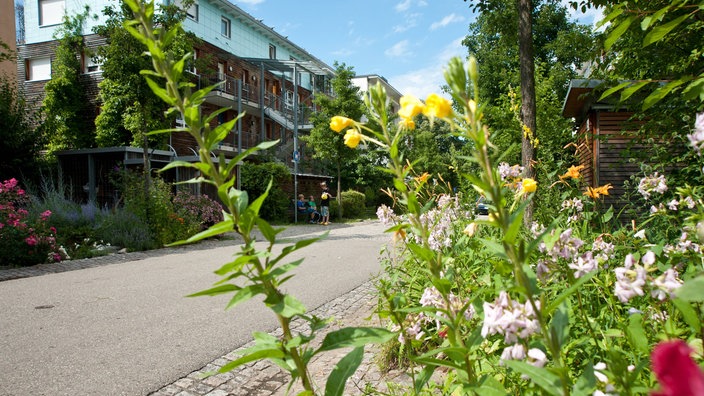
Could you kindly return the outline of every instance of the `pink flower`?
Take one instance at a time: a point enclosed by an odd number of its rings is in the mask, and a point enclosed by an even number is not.
[[[683,340],[674,340],[659,343],[654,349],[651,355],[652,365],[653,370],[661,386],[661,390],[657,391],[651,392],[651,396],[696,396],[704,395],[704,375],[697,365],[691,357],[692,350]]]
[[[45,221],[46,220],[51,216],[52,212],[49,210],[44,211],[46,212],[41,213],[41,219]]]
[[[38,242],[36,236],[32,235],[31,235],[24,239],[28,246],[35,246],[37,243]]]

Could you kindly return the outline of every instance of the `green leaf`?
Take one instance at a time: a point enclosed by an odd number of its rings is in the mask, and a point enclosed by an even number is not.
[[[232,308],[237,305],[250,299],[258,294],[264,294],[264,288],[260,285],[249,285],[240,289],[226,305],[225,310]]]
[[[629,324],[627,330],[628,339],[633,347],[637,350],[646,354],[650,353],[648,344],[647,337],[642,325],[642,314],[632,314],[629,318]]]
[[[292,262],[275,268],[268,273],[272,277],[278,277],[288,272],[293,269],[297,268],[304,260],[304,258],[302,258]],[[281,283],[280,281],[279,284]]]
[[[258,228],[266,240],[272,244],[276,242],[276,235],[286,229],[284,228],[275,228],[270,225],[267,221],[261,218],[257,218],[256,223]]]
[[[625,82],[618,84],[618,85],[607,90],[601,95],[599,99],[600,101],[615,93],[622,89],[623,89],[631,84],[630,82]]]
[[[263,350],[258,350],[244,356],[234,361],[230,362],[226,364],[220,368],[219,372],[222,373],[228,372],[244,364],[255,361],[268,358],[271,359],[281,359],[286,355],[279,349],[261,349]]]
[[[687,281],[679,288],[675,292],[676,297],[684,301],[691,302],[704,302],[704,276],[700,276]]]
[[[684,83],[690,79],[684,79],[675,80],[670,82],[664,86],[656,89],[643,101],[643,110],[646,110],[655,104],[667,95],[673,90]]]
[[[356,348],[368,344],[378,344],[386,342],[392,339],[397,334],[383,328],[361,327],[349,327],[328,333],[325,337],[320,347],[315,353],[348,347]]]
[[[569,325],[569,311],[566,303],[562,303],[558,308],[555,313],[550,323],[550,330],[556,338],[558,346],[561,348],[564,344],[568,337],[570,328]]]
[[[225,284],[195,293],[186,296],[188,297],[207,296],[214,296],[222,294],[230,293],[236,291],[240,289],[240,287],[232,284]]]
[[[234,223],[230,220],[224,220],[195,235],[192,236],[186,240],[178,241],[171,244],[165,246],[176,246],[190,243],[198,241],[228,232],[233,231]]]
[[[684,320],[692,329],[695,333],[699,333],[701,330],[702,324],[697,315],[697,313],[690,303],[681,299],[676,298],[672,300],[673,305],[679,310],[682,315]]]
[[[147,83],[153,92],[166,103],[171,106],[175,105],[175,101],[168,93],[165,89],[161,87],[153,80],[149,77],[145,76]]]
[[[504,362],[507,366],[516,371],[527,376],[537,385],[549,394],[556,396],[562,395],[562,391],[561,382],[558,376],[547,369],[546,368],[536,367],[522,361],[508,360]]]
[[[508,393],[501,383],[493,377],[488,375],[485,375],[480,378],[478,382],[479,386],[475,388],[471,388],[477,395],[486,396],[504,396],[508,394]]]
[[[305,306],[297,299],[290,295],[285,295],[284,297],[274,304],[269,307],[277,314],[282,316],[286,318],[290,318],[297,315],[301,315],[305,314],[306,310]]]
[[[628,29],[634,20],[636,18],[631,16],[627,18],[620,23],[616,25],[614,29],[609,33],[604,43],[604,49],[609,50],[613,45]]]
[[[622,102],[625,101],[638,91],[650,83],[650,81],[642,81],[631,85],[625,89],[621,92],[621,97],[620,99]]]
[[[361,363],[364,355],[364,347],[357,347],[339,361],[334,367],[327,380],[325,390],[325,396],[339,396],[343,395],[347,379],[353,375]]]
[[[651,31],[647,34],[643,41],[643,47],[646,47],[654,43],[663,39],[663,37],[673,30],[676,27],[690,17],[688,13],[662,25],[656,27]]]
[[[428,382],[431,378],[437,366],[428,364],[424,366],[423,370],[417,375],[414,381],[414,389],[418,395],[422,389]]]

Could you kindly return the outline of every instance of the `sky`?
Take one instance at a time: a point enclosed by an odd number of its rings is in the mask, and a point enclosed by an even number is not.
[[[468,53],[461,43],[475,17],[470,8],[471,3],[460,0],[357,0],[353,1],[331,0],[229,0],[317,58],[331,66],[336,62],[351,66],[357,75],[377,74],[383,77],[402,94],[411,94],[423,99],[431,93],[441,93],[440,88],[444,83],[443,71],[450,59],[455,56],[465,59]],[[579,15],[574,17],[591,23],[593,15]]]

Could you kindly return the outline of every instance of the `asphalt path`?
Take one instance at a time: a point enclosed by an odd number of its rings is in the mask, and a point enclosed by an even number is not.
[[[0,395],[146,395],[250,341],[252,331],[270,331],[278,327],[274,315],[256,298],[225,312],[224,308],[232,295],[188,298],[184,296],[210,287],[221,278],[212,272],[230,260],[237,248],[234,240],[231,245],[204,250],[193,249],[161,256],[74,271],[0,282]],[[299,226],[287,230],[288,235],[317,234],[329,229],[329,237],[291,255],[289,262],[304,256],[304,261],[284,288],[311,310],[354,289],[380,273],[379,251],[389,238],[383,233],[384,227],[379,222],[365,222],[353,225]]]

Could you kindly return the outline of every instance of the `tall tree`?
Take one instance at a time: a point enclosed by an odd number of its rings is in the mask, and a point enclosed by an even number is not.
[[[52,64],[52,77],[45,87],[45,97],[42,108],[45,119],[43,127],[49,143],[48,147],[50,153],[59,150],[73,148],[85,148],[94,146],[94,130],[90,115],[92,111],[80,78],[82,71],[80,58],[85,49],[83,37],[83,28],[89,13],[89,9],[86,5],[84,12],[70,17],[65,15],[63,24],[58,30],[55,38],[59,41]]]
[[[144,78],[140,74],[140,70],[151,69],[151,60],[145,54],[146,47],[129,34],[122,25],[126,21],[132,19],[131,10],[122,3],[119,8],[107,7],[102,11],[107,18],[105,24],[94,28],[94,32],[106,38],[108,44],[98,49],[97,56],[100,60],[104,79],[100,84],[100,99],[102,103],[101,111],[95,121],[96,127],[96,140],[99,147],[131,145],[137,147],[146,147],[146,135],[150,130],[167,128],[171,120],[164,115],[168,106],[151,91]],[[157,23],[167,29],[182,21],[185,17],[185,12],[172,4],[162,8],[161,12],[156,13]],[[192,50],[196,41],[195,36],[180,30],[181,37],[173,40],[174,45],[171,49],[174,53],[174,58],[179,59],[186,53]],[[149,138],[152,145],[164,144],[164,134]]]
[[[345,146],[343,137],[344,133],[337,133],[329,128],[330,118],[336,115],[347,117],[351,119],[360,120],[365,111],[364,104],[360,96],[359,87],[355,86],[351,81],[355,74],[352,67],[335,62],[336,74],[331,82],[334,96],[330,97],[323,95],[317,96],[315,100],[319,110],[312,118],[313,128],[309,135],[301,137],[314,151],[314,158],[320,159],[331,164],[335,170],[337,179],[337,201],[340,202],[341,190],[342,169],[354,158],[358,156],[357,151]],[[342,206],[340,205],[339,217],[342,217]]]

